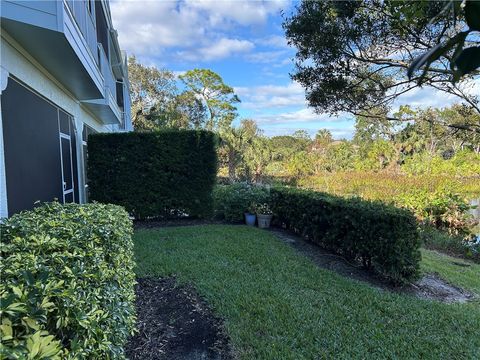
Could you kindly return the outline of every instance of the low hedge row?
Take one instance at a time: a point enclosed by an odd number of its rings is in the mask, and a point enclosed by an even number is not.
[[[244,219],[244,213],[252,207],[252,204],[268,202],[269,196],[269,192],[265,187],[252,185],[247,183],[242,182],[226,185],[216,185],[213,191],[214,207],[214,212],[215,218],[225,220],[231,222],[242,222]]]
[[[372,202],[354,198],[350,199],[341,198],[318,192],[287,188],[272,188],[271,193],[272,209],[277,222],[288,228],[293,230],[325,248],[332,250],[350,259],[362,262],[365,267],[373,269],[394,283],[402,283],[417,277],[421,255],[419,250],[420,244],[416,220],[410,212],[377,202]]]
[[[102,133],[88,136],[88,179],[90,198],[100,202],[120,205],[137,218],[190,216],[209,217],[213,209],[212,190],[216,180],[217,164],[216,144],[218,139],[214,133],[201,130],[178,130],[171,129],[154,132]]]
[[[132,226],[127,213],[120,206],[95,204],[86,205],[49,203],[32,210],[16,214],[0,226],[1,252],[0,268],[2,281],[0,287],[1,311],[1,333],[0,358],[11,359],[124,359],[123,347],[128,337],[133,332],[135,318],[134,303],[134,272]]]

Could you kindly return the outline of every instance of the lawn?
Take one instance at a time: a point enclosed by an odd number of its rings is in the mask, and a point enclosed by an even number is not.
[[[448,305],[385,292],[318,267],[267,231],[241,226],[208,225],[204,226],[138,230],[135,235],[135,248],[138,277],[152,276],[159,277],[175,275],[180,283],[191,283],[211,305],[215,313],[223,318],[236,354],[242,359],[307,359],[334,358],[339,359],[362,358],[402,359],[409,358],[436,359],[440,358],[463,359],[480,358],[480,307],[478,303]],[[439,265],[444,259],[426,250],[423,271],[436,271],[447,279],[480,293],[479,267],[460,267],[466,271],[461,274],[455,272],[456,265]]]
[[[480,295],[480,264],[454,257],[449,256],[432,250],[422,249],[422,259],[421,268],[423,272],[436,273],[440,274],[441,277],[451,283]]]

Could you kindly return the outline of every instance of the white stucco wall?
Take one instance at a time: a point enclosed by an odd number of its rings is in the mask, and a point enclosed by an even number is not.
[[[83,161],[82,134],[83,124],[86,124],[99,132],[109,132],[113,130],[108,126],[102,125],[100,121],[81,105],[81,103],[76,99],[66,90],[39,64],[6,33],[2,30],[1,39],[1,53],[0,51],[2,71],[6,72],[10,75],[15,77],[52,102],[59,107],[63,109],[74,117],[75,121],[77,141],[77,163],[79,171],[79,194],[81,203],[85,201],[83,170]],[[5,171],[3,162],[0,159],[0,202],[0,217],[8,215],[5,212],[6,202],[3,196],[6,196],[6,189],[2,185],[5,181]],[[0,144],[1,150],[0,155],[3,160],[3,136]]]

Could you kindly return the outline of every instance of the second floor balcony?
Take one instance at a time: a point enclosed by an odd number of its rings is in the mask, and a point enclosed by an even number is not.
[[[106,124],[119,124],[122,120],[122,110],[117,101],[116,78],[112,70],[110,55],[115,50],[110,44],[117,40],[111,38],[112,31],[108,13],[108,2],[102,1],[81,0],[47,1],[21,1],[2,0],[1,7],[1,23],[2,29],[17,42],[70,92]]]

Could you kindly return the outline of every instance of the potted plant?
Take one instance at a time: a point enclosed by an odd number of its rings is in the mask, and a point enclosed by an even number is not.
[[[273,216],[272,211],[267,203],[262,203],[264,204],[261,204],[256,207],[256,211],[258,220],[258,227],[261,228],[269,228],[270,226],[271,220]]]
[[[247,225],[251,226],[255,226],[256,219],[255,208],[255,204],[253,203],[252,202],[247,210],[248,211],[244,213],[245,217],[245,221]]]

